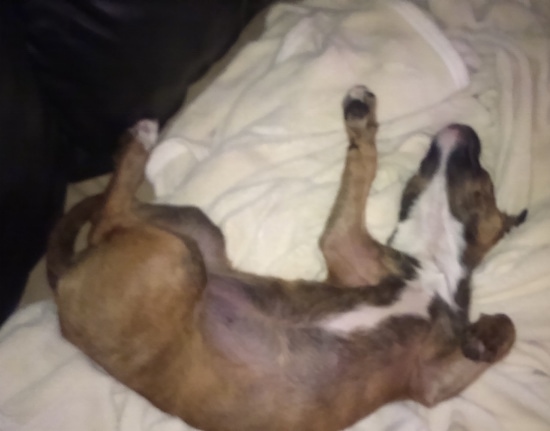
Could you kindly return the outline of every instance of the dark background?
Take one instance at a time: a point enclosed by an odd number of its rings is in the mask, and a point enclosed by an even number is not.
[[[112,167],[112,155],[121,133],[141,117],[158,118],[162,124],[181,106],[188,88],[212,63],[223,55],[253,16],[269,4],[269,0],[0,0],[0,325],[17,306],[29,272],[43,253],[50,229],[61,213],[67,184],[109,172]]]

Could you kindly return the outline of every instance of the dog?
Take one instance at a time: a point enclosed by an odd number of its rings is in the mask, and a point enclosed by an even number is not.
[[[197,428],[208,431],[333,431],[347,428],[388,402],[410,399],[430,407],[457,394],[510,351],[515,339],[515,327],[505,314],[483,315],[475,322],[469,322],[470,282],[472,271],[496,242],[526,218],[526,211],[512,217],[497,209],[491,178],[480,164],[480,140],[472,128],[454,123],[438,132],[417,171],[404,188],[397,226],[387,245],[378,243],[364,226],[367,197],[377,169],[376,131],[376,96],[362,85],[348,91],[343,103],[344,122],[349,143],[339,190],[319,243],[329,272],[326,281],[286,280],[245,273],[233,268],[225,252],[224,235],[199,208],[137,203],[134,198],[150,151],[157,143],[157,123],[145,119],[135,125],[120,155],[106,193],[83,200],[62,218],[52,234],[47,253],[48,274],[55,293],[62,335],[122,383],[147,398],[155,406]],[[86,250],[75,254],[75,237],[88,220],[92,222]]]

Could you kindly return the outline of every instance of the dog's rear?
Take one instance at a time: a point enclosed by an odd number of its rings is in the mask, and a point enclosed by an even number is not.
[[[155,123],[143,120],[134,128],[119,157],[116,170],[105,196],[91,198],[78,205],[65,216],[52,234],[47,259],[52,283],[55,288],[61,328],[64,336],[92,357],[109,372],[137,391],[146,394],[152,402],[175,414],[175,405],[180,403],[178,391],[181,380],[173,376],[185,376],[185,370],[178,368],[189,362],[185,359],[187,346],[195,339],[191,335],[192,311],[205,280],[204,265],[191,240],[186,241],[179,237],[149,223],[137,214],[133,195],[140,182],[151,145],[156,142]],[[87,246],[81,253],[74,255],[74,241],[79,229],[87,221],[92,221]]]
[[[71,267],[74,263],[75,257],[75,245],[77,236],[84,225],[88,222],[94,222],[88,238],[88,244],[92,246],[100,242],[109,231],[116,226],[129,224],[136,219],[133,213],[133,203],[135,191],[142,180],[144,167],[148,156],[148,152],[156,142],[158,125],[153,121],[144,120],[138,123],[123,136],[120,155],[118,154],[115,172],[105,193],[86,198],[74,206],[57,224],[51,233],[46,256],[49,284],[55,291],[58,281]],[[105,200],[106,194],[111,199]]]

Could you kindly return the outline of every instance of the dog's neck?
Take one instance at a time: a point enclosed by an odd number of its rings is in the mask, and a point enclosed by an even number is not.
[[[399,222],[391,241],[391,246],[416,258],[420,264],[418,278],[427,289],[433,289],[435,293],[451,306],[455,307],[455,294],[460,281],[468,275],[468,271],[462,262],[462,258],[466,244],[463,225],[455,219],[451,213],[448,201],[445,174],[446,159],[448,155],[443,152],[441,162],[429,185],[413,204],[406,219]]]

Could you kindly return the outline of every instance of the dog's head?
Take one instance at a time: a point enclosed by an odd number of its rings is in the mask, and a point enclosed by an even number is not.
[[[479,138],[475,131],[467,125],[452,124],[441,130],[435,137],[415,176],[410,180],[403,194],[400,216],[400,222],[411,216],[411,211],[420,197],[429,189],[434,189],[434,183],[438,181],[440,191],[435,200],[441,201],[446,196],[447,204],[445,208],[460,228],[463,241],[461,261],[470,269],[474,268],[484,256],[511,228],[520,224],[526,219],[527,210],[513,216],[499,210],[496,203],[493,184],[489,174],[481,165],[480,160],[481,146]],[[428,223],[438,223],[443,216],[439,213],[434,213]]]
[[[454,217],[463,224],[465,238],[467,246],[464,256],[464,262],[469,265],[476,266],[490,248],[505,234],[513,227],[519,225],[525,221],[527,214],[527,209],[516,215],[509,215],[501,211],[497,207],[492,180],[487,172],[481,165],[479,159],[481,149],[480,140],[472,128],[462,125],[452,125],[440,132],[443,136],[439,137],[436,145],[445,145],[447,138],[452,148],[447,163],[447,185],[450,209]]]

